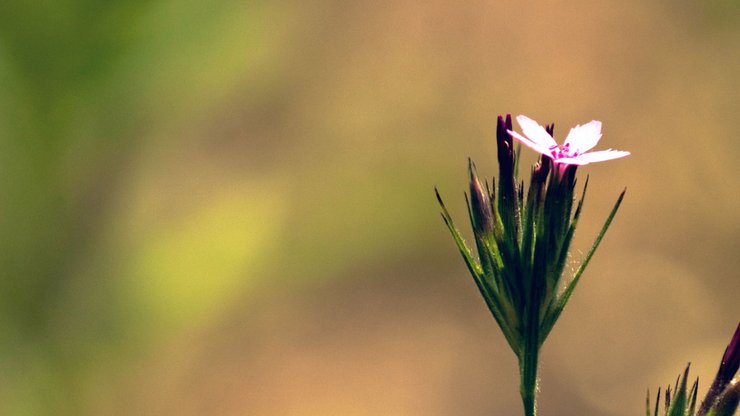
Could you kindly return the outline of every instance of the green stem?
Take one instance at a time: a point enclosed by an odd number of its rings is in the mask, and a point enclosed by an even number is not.
[[[540,346],[539,337],[539,302],[535,301],[525,306],[525,330],[523,343],[519,358],[520,372],[520,392],[523,403],[525,416],[536,416],[537,375],[538,365],[538,355]],[[532,295],[529,299],[539,299],[539,297],[533,295],[540,289],[535,283],[532,287]]]
[[[520,392],[523,403],[525,416],[536,416],[537,373],[538,361],[538,345],[536,337],[532,340],[528,338],[525,342],[523,355],[520,359]]]

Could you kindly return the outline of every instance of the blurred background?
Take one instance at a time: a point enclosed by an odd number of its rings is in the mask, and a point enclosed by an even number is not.
[[[483,177],[496,174],[494,132],[496,115],[509,112],[556,124],[555,135],[561,139],[571,126],[597,118],[605,123],[601,148],[630,150],[632,157],[580,169],[581,179],[590,174],[590,187],[573,254],[574,265],[589,246],[620,191],[627,186],[625,202],[567,309],[543,349],[541,372],[541,414],[624,415],[643,413],[645,390],[672,382],[689,360],[704,394],[740,316],[740,205],[737,128],[740,111],[740,3],[733,1],[586,1],[498,2],[167,0],[15,2],[0,4],[0,413],[4,415],[520,415],[516,361],[484,305],[438,213],[432,187],[437,186],[468,237],[464,198],[467,156],[473,157]],[[536,159],[526,152],[524,167]]]

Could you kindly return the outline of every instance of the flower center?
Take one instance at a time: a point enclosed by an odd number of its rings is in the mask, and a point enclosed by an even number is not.
[[[556,145],[550,147],[549,149],[554,160],[562,158],[568,158],[575,157],[579,154],[577,151],[571,152],[569,148],[569,143],[565,143],[562,148]]]

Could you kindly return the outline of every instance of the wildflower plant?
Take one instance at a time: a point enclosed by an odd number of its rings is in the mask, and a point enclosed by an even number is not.
[[[624,190],[619,196],[599,233],[573,275],[561,288],[570,248],[582,209],[588,182],[586,178],[579,201],[575,201],[576,171],[578,166],[628,156],[629,152],[609,150],[588,153],[598,142],[601,136],[601,122],[595,121],[571,129],[563,145],[559,146],[553,137],[554,125],[544,126],[525,116],[516,117],[523,134],[513,131],[511,116],[498,116],[496,136],[498,153],[499,175],[498,180],[484,186],[478,176],[473,162],[469,160],[470,186],[466,200],[477,252],[475,256],[462,237],[436,189],[436,195],[442,210],[441,214],[484,300],[518,360],[520,372],[520,391],[526,416],[536,415],[537,373],[539,351],[565,307],[581,277],[610,225],[624,197]],[[514,138],[542,155],[532,168],[529,186],[527,190],[518,175],[519,152],[513,148]]]

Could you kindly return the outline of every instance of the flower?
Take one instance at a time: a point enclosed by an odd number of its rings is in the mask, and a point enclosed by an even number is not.
[[[612,150],[613,149],[591,152],[587,152],[596,145],[601,137],[601,122],[596,120],[591,121],[583,125],[578,125],[571,129],[561,148],[549,132],[535,121],[523,115],[519,115],[516,119],[520,125],[524,136],[512,130],[508,130],[509,134],[525,145],[542,154],[552,159],[555,164],[566,165],[584,165],[590,163],[610,160],[627,156],[631,152]]]
[[[518,118],[528,139],[513,132],[511,115],[498,116],[496,130],[499,170],[498,180],[494,179],[491,186],[485,180],[485,188],[477,173],[474,163],[469,159],[468,166],[470,177],[469,193],[466,197],[477,255],[468,246],[435,188],[443,219],[479,291],[509,345],[519,360],[520,390],[526,416],[535,416],[537,387],[537,367],[539,351],[565,307],[591,258],[597,249],[619,208],[625,193],[621,193],[590,249],[584,257],[569,282],[562,282],[569,256],[569,251],[582,209],[587,180],[577,204],[574,196],[577,165],[596,161],[583,157],[600,153],[582,154],[594,146],[600,137],[600,122],[594,122],[574,129],[562,149],[554,142],[551,125],[545,130],[535,122],[523,116]],[[544,154],[533,167],[528,192],[518,175],[519,152],[514,150],[514,137]]]

